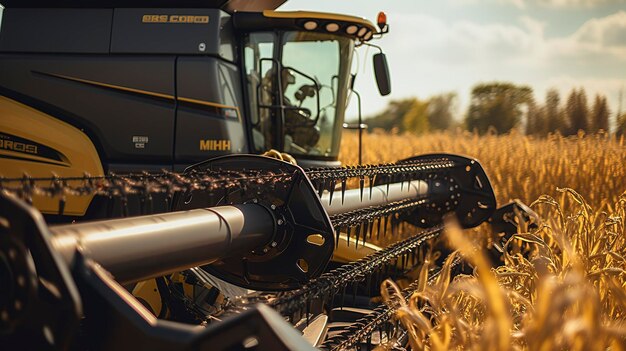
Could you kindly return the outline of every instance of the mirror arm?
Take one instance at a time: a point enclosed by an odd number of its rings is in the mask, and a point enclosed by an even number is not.
[[[377,45],[369,43],[370,42],[364,42],[363,45],[364,45],[378,49],[381,54],[383,53],[383,51],[381,47]]]
[[[358,122],[357,126],[346,123],[342,124],[344,129],[358,129],[358,142],[359,148],[358,146],[359,151],[358,156],[358,164],[362,166],[362,138],[363,130],[368,128],[368,126],[362,123],[361,97],[359,93],[351,87],[351,91],[357,96],[358,108]]]

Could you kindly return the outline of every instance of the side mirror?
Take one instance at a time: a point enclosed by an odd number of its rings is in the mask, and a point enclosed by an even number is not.
[[[373,63],[376,80],[380,94],[383,96],[389,95],[391,91],[390,76],[386,58],[385,54],[381,52],[373,55]]]

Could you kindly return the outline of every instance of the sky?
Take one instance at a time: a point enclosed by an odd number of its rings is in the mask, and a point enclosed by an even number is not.
[[[363,47],[359,49],[353,68],[357,75],[355,87],[361,93],[364,117],[384,110],[389,100],[415,96],[424,99],[436,94],[454,92],[458,93],[457,117],[461,119],[467,109],[472,87],[479,82],[506,81],[533,87],[537,101],[543,102],[547,88],[557,88],[564,100],[573,87],[585,87],[590,103],[595,94],[606,95],[613,114],[618,110],[620,90],[626,90],[626,0],[398,0],[382,1],[360,0],[289,0],[279,10],[306,10],[349,14],[367,18],[374,22],[379,11],[386,11],[390,32],[382,38],[373,42],[384,49],[390,68],[393,92],[387,97],[380,97],[374,80],[371,56],[376,50]],[[356,100],[352,100],[346,116],[350,119],[356,115]],[[622,112],[626,111],[626,91],[622,100]]]
[[[626,89],[626,0],[395,0],[389,1],[349,0],[290,0],[280,10],[308,10],[349,14],[365,17],[374,22],[379,11],[386,11],[391,32],[373,43],[381,46],[387,55],[392,81],[392,94],[384,98],[378,94],[372,73],[371,56],[374,50],[362,51],[356,86],[363,98],[364,116],[371,115],[384,109],[389,100],[415,96],[423,99],[439,93],[454,92],[458,94],[457,114],[460,119],[467,110],[472,87],[479,82],[504,81],[527,85],[534,89],[536,99],[543,103],[546,90],[550,88],[559,89],[563,101],[573,87],[585,87],[590,104],[594,95],[599,93],[607,96],[612,112],[617,112],[620,89]],[[347,113],[348,118],[356,114],[353,105]],[[622,112],[626,111],[626,91],[622,105]]]

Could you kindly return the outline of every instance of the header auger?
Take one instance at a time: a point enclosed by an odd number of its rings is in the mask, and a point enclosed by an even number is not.
[[[472,227],[488,220],[496,209],[495,198],[486,175],[477,161],[454,155],[426,155],[387,165],[303,170],[297,166],[262,156],[235,155],[212,160],[190,167],[186,172],[86,178],[74,187],[65,179],[3,179],[0,200],[0,269],[2,280],[0,312],[0,344],[10,348],[64,350],[76,349],[115,350],[149,347],[158,350],[226,350],[251,348],[261,350],[299,350],[308,348],[349,349],[370,341],[375,331],[379,341],[401,331],[390,319],[392,311],[380,306],[367,315],[345,316],[375,293],[384,278],[408,276],[422,263],[443,228],[441,218],[452,211],[464,227]],[[200,316],[193,299],[175,294],[173,281],[159,287],[162,300],[179,299],[187,315],[192,315],[207,328],[159,318],[127,290],[130,283],[180,272],[215,287],[216,279],[257,292],[230,297],[218,313]],[[74,224],[47,225],[41,214],[27,203],[34,193],[54,195],[60,203],[65,193],[107,196],[126,206],[143,203],[144,215]],[[341,245],[365,246],[370,241],[398,234],[401,228],[406,238],[355,261],[329,268],[333,251],[345,249]],[[146,203],[158,197],[172,205],[172,212],[148,214]],[[342,329],[326,336],[328,316],[333,321],[349,318]],[[317,333],[313,345],[289,328],[289,323],[305,330],[305,336]]]

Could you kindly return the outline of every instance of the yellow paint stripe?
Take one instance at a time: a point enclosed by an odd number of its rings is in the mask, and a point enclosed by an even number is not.
[[[213,107],[227,109],[233,109],[236,111],[237,117],[241,122],[239,107],[227,105],[212,102],[182,97],[179,97],[178,100],[181,101],[196,104]]]
[[[166,99],[174,101],[175,97],[171,95],[159,93],[138,89],[117,85],[110,84],[73,77],[55,74],[44,73],[44,74],[59,78],[83,83],[98,86],[145,95]],[[233,109],[236,111],[238,120],[241,121],[240,112],[238,107],[212,102],[182,97],[178,97],[179,102],[180,101],[207,106],[229,109]]]
[[[332,20],[359,24],[368,28],[376,34],[377,30],[373,23],[365,18],[353,16],[328,13],[304,11],[281,11],[266,10],[262,12],[265,17],[276,18],[309,19]]]
[[[68,76],[53,74],[45,74],[51,76],[73,81],[104,87],[123,91],[141,94],[156,97],[170,100],[174,100],[176,98],[172,95],[159,93],[143,90],[133,88],[117,85],[110,84],[94,81],[78,78]]]

